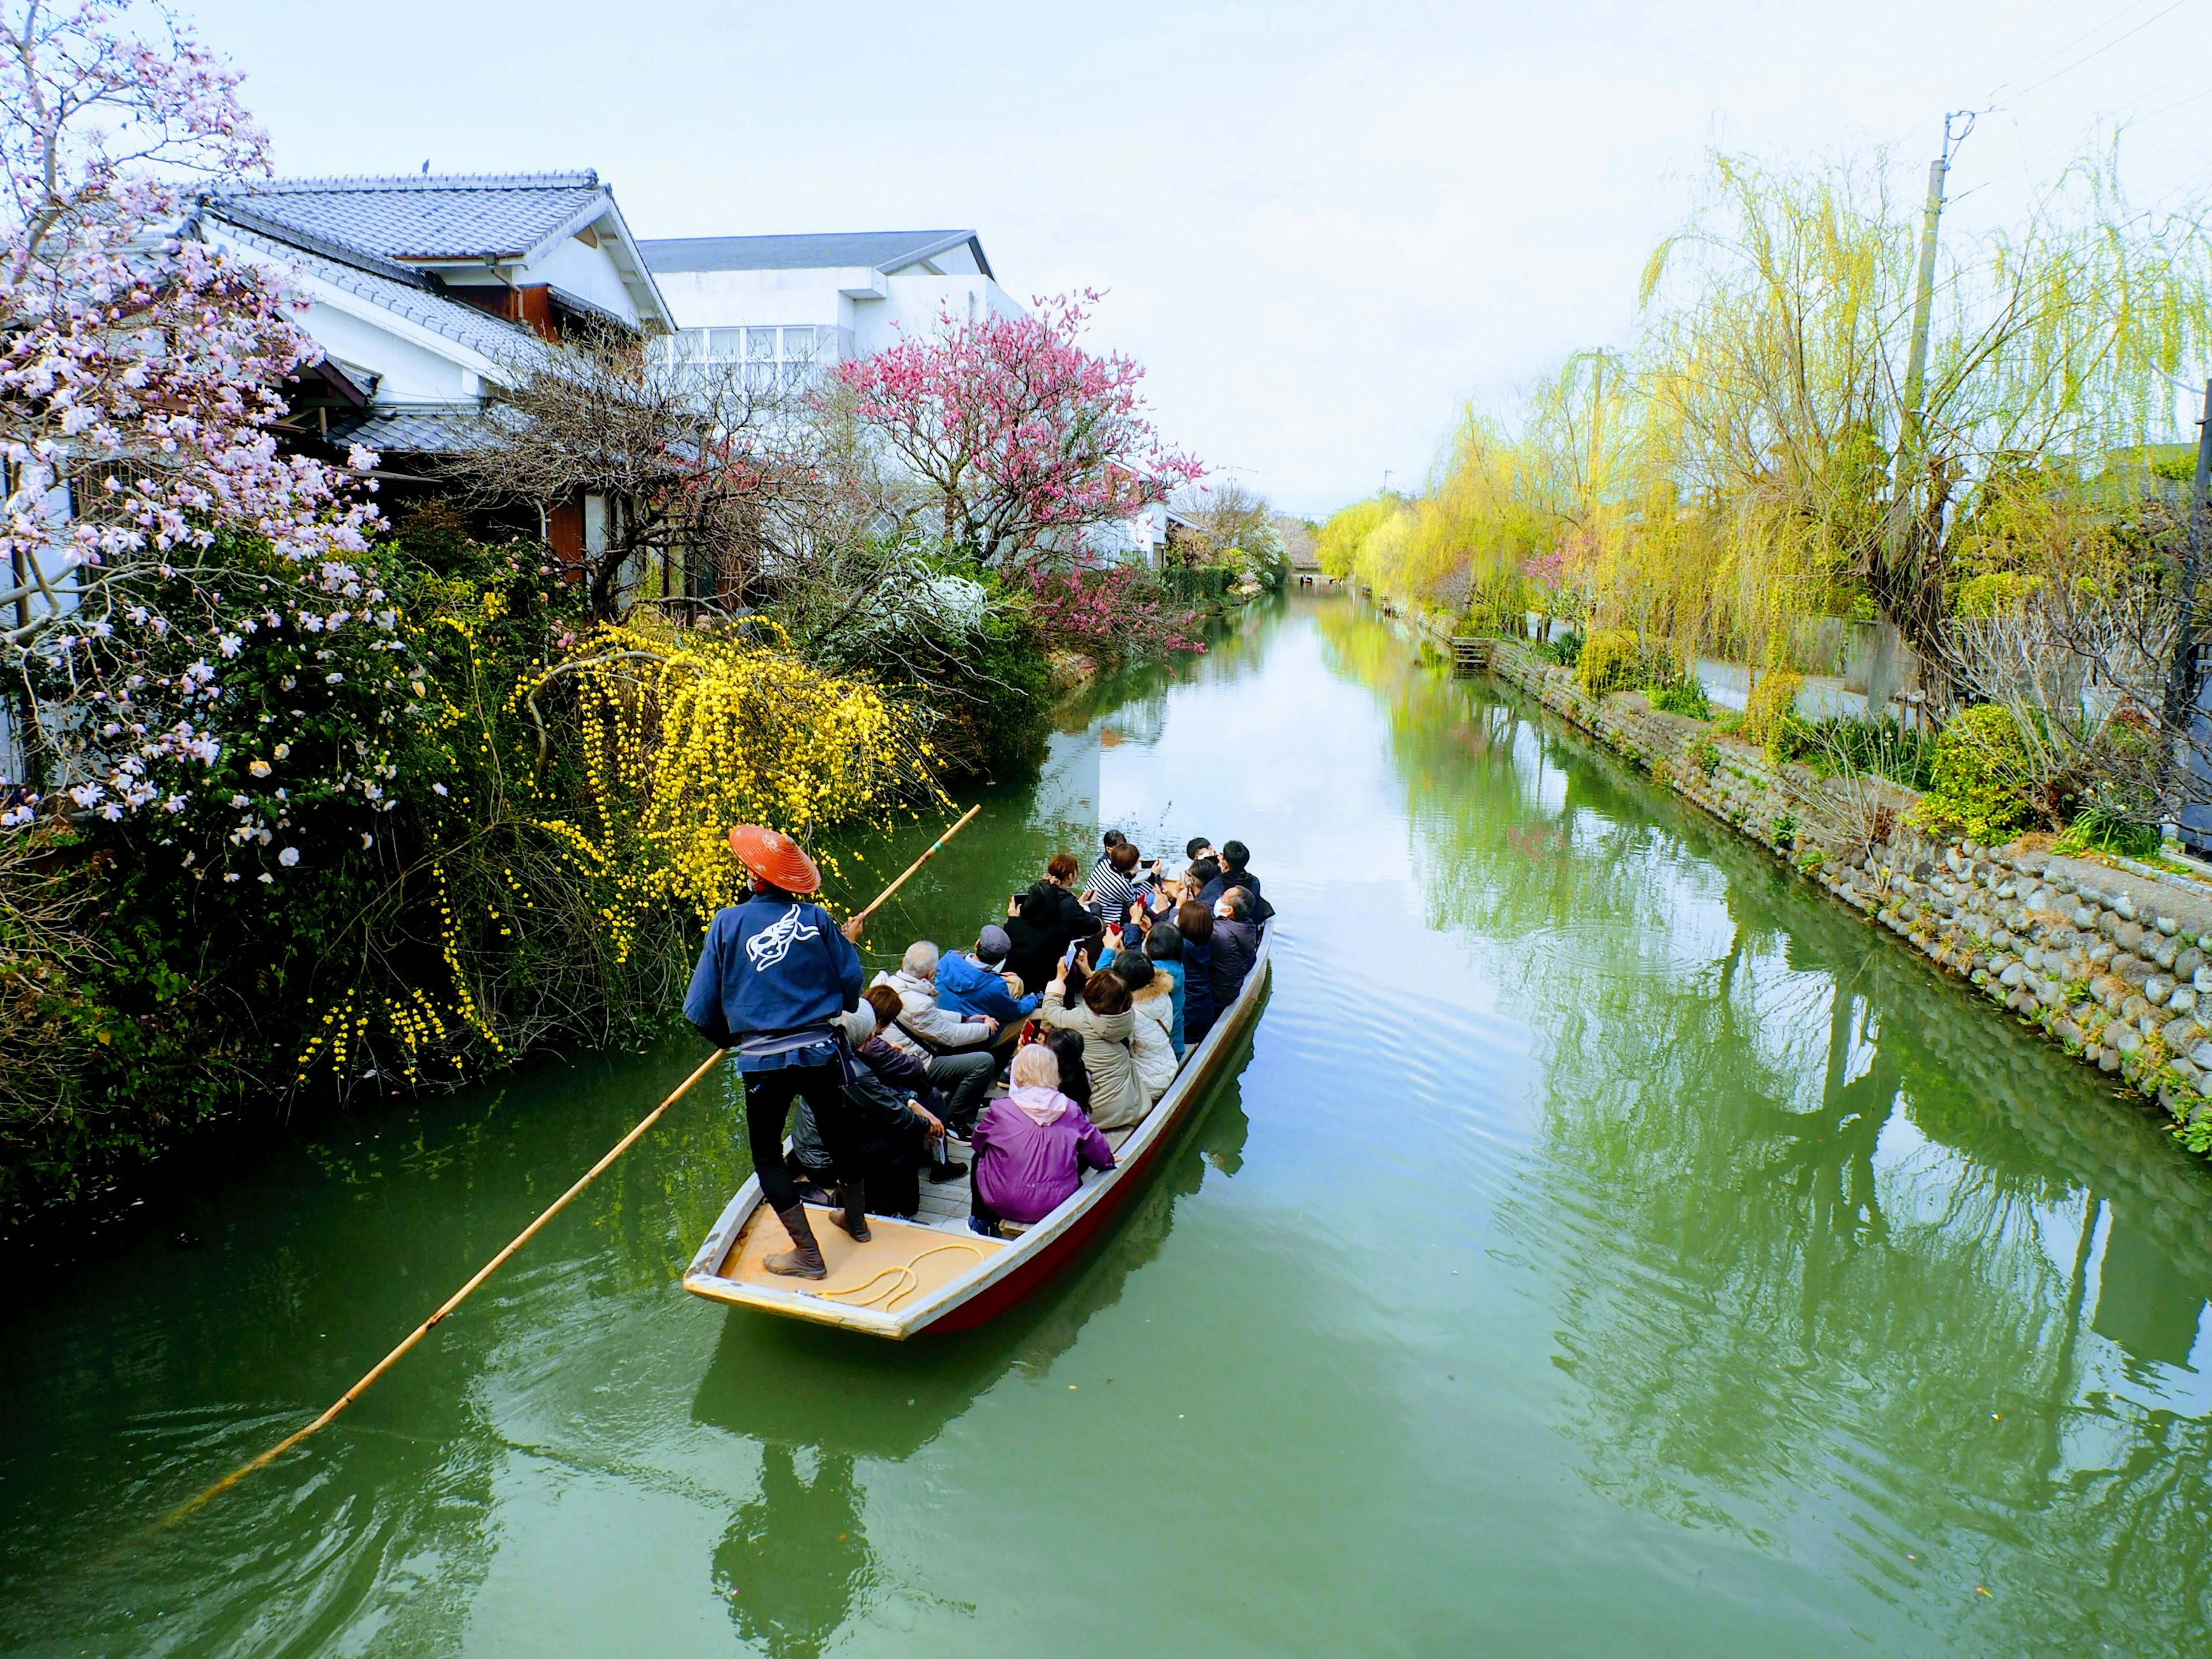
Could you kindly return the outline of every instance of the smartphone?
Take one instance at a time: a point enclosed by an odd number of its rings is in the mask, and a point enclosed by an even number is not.
[[[1071,942],[1061,961],[1063,968],[1073,966],[1081,946],[1081,940]]]

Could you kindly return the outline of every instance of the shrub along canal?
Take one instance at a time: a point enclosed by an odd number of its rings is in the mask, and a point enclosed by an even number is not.
[[[176,1526],[162,1513],[324,1406],[689,1069],[696,1045],[541,1069],[447,1100],[349,1113],[212,1175],[179,1169],[133,1233],[14,1300],[0,1327],[0,1647],[16,1654],[2177,1654],[2203,1649],[2212,1500],[2211,1178],[2132,1105],[1910,957],[1903,948],[1489,681],[1453,681],[1348,599],[1272,609],[1203,660],[1132,689],[944,854],[866,941],[965,943],[1054,847],[1118,824],[1141,842],[1242,836],[1281,915],[1273,991],[1245,1060],[1110,1239],[1055,1289],[995,1328],[902,1347],[710,1308],[681,1293],[675,1275],[745,1167],[723,1085],[702,1091],[331,1431]]]

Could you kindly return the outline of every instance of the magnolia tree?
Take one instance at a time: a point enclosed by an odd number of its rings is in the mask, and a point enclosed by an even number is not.
[[[933,497],[945,543],[979,565],[1010,568],[1043,562],[1068,570],[1089,532],[1130,517],[1204,475],[1198,460],[1165,445],[1137,390],[1144,370],[1125,355],[1091,355],[1077,343],[1098,295],[1087,292],[1036,302],[1034,313],[1012,318],[992,313],[965,322],[944,313],[934,335],[904,338],[884,352],[840,366],[837,374],[863,422],[875,432]]]
[[[28,823],[45,798],[117,819],[151,809],[176,814],[208,792],[219,756],[224,665],[268,630],[320,641],[338,632],[396,652],[395,618],[363,557],[373,514],[355,479],[314,461],[279,454],[270,427],[285,411],[276,386],[316,353],[275,278],[177,234],[189,189],[269,171],[266,140],[236,100],[238,78],[162,10],[155,39],[126,33],[118,7],[15,3],[0,10],[0,445],[7,495],[0,535],[0,662],[15,683],[10,716],[27,777],[5,780],[3,824]],[[226,533],[268,551],[249,574],[218,549]],[[356,449],[354,469],[366,472],[374,457]]]

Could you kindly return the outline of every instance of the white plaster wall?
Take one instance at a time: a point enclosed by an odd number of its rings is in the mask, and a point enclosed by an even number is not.
[[[810,325],[854,328],[854,303],[839,293],[841,288],[866,288],[876,277],[866,268],[676,272],[659,274],[655,279],[680,328],[750,325]]]
[[[656,278],[680,328],[810,324],[853,329],[860,354],[869,355],[905,335],[926,335],[934,331],[941,311],[948,309],[959,319],[973,315],[1024,316],[1026,311],[993,281],[979,275],[934,276],[921,272],[883,278],[866,267],[752,271],[667,272]],[[887,291],[885,299],[849,299],[840,289],[864,289],[878,283]]]
[[[856,302],[854,308],[857,350],[865,356],[895,343],[900,337],[926,337],[937,331],[940,317],[948,312],[957,322],[992,314],[1012,318],[1026,315],[1026,310],[989,278],[979,275],[933,276],[925,273],[903,273],[888,278],[889,297],[882,301]]]
[[[304,319],[307,329],[330,356],[376,372],[380,377],[374,399],[380,404],[474,401],[478,391],[474,371],[461,362],[318,296]],[[475,357],[457,342],[452,342],[453,352]],[[354,302],[366,308],[367,301]]]
[[[516,276],[517,285],[549,283],[587,300],[635,325],[641,319],[636,301],[623,283],[606,244],[594,249],[570,236]]]

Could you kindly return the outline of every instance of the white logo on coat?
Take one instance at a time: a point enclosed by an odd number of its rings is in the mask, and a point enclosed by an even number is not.
[[[744,946],[757,973],[781,963],[794,944],[818,938],[820,928],[803,922],[799,909],[794,907],[771,926],[751,937]]]

